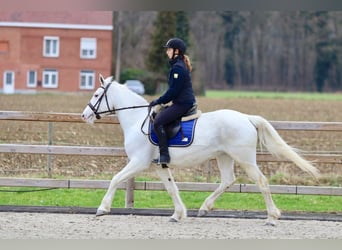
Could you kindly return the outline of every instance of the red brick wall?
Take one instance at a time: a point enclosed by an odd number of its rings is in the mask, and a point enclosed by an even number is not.
[[[110,75],[111,61],[111,31],[91,30],[61,29],[22,28],[8,28],[0,27],[0,41],[9,41],[9,53],[0,53],[0,89],[3,89],[3,73],[6,69],[15,71],[15,89],[22,90],[28,89],[26,82],[27,74],[27,70],[38,70],[37,80],[42,80],[42,73],[45,68],[52,68],[58,70],[58,89],[48,89],[46,90],[69,91],[80,91],[79,86],[79,74],[82,69],[89,70],[94,70],[96,74],[95,77],[97,79],[99,72],[106,76]],[[96,59],[80,59],[80,37],[97,37],[97,55]],[[43,57],[43,40],[44,36],[58,36],[60,40],[60,53],[58,58],[49,58]],[[42,90],[42,87],[37,87],[36,90]]]

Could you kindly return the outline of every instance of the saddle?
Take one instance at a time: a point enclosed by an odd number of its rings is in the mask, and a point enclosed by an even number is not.
[[[199,118],[202,112],[201,111],[197,109],[197,104],[195,103],[181,118],[174,121],[166,125],[165,128],[166,133],[169,139],[174,137],[178,134],[177,133],[181,131],[182,126],[181,126],[183,121],[184,122],[192,120]],[[157,105],[154,110],[152,114],[153,121],[157,113],[169,107],[169,105]],[[154,123],[152,122],[151,126]]]

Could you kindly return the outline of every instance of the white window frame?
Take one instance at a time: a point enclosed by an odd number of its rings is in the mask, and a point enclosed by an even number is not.
[[[87,90],[94,89],[95,87],[95,72],[91,70],[81,70],[80,75],[80,83],[79,85],[80,89]]]
[[[33,88],[37,87],[37,71],[35,70],[28,70],[27,73],[27,87]],[[32,82],[30,82],[30,74],[32,73],[34,74],[34,78]]]
[[[42,86],[44,88],[58,88],[58,71],[55,69],[45,69],[44,71],[43,69]]]
[[[59,50],[60,44],[59,37],[57,36],[44,36],[43,47],[43,56],[46,57],[55,57],[53,58],[59,57]]]
[[[97,53],[97,38],[83,37],[80,40],[80,58],[83,59],[96,59]]]

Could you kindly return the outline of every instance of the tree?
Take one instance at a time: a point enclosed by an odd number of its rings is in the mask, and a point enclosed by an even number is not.
[[[147,66],[148,70],[155,73],[157,80],[157,84],[156,88],[160,90],[160,83],[166,81],[166,76],[169,70],[168,61],[163,46],[170,38],[174,37],[178,37],[184,40],[189,45],[189,23],[188,18],[186,13],[182,11],[178,12],[163,11],[158,13],[157,17],[154,23],[154,27],[155,29],[152,35],[152,43],[150,49],[148,53]]]
[[[324,86],[326,81],[329,77],[329,72],[333,67],[334,65],[338,65],[338,56],[337,58],[338,52],[336,46],[335,39],[331,39],[332,36],[328,26],[329,18],[329,13],[326,11],[319,11],[314,13],[313,12],[313,16],[316,24],[316,28],[318,32],[318,38],[315,46],[316,52],[315,72],[316,90],[319,92],[323,92]]]
[[[154,23],[155,27],[155,30],[152,36],[152,44],[148,56],[148,63],[147,65],[149,70],[162,74],[166,74],[168,70],[167,64],[167,60],[163,46],[169,39],[173,37],[177,37],[183,39],[188,46],[189,44],[189,23],[187,14],[183,11],[175,12],[163,11],[158,13],[157,17]]]
[[[187,45],[188,48],[190,45],[190,38],[189,40],[190,29],[188,17],[188,15],[187,13],[183,11],[180,11],[175,13],[176,15],[176,31],[175,36],[182,39]]]
[[[157,17],[154,23],[154,27],[155,29],[152,35],[152,43],[150,49],[148,53],[147,68],[152,71],[159,75],[160,77],[165,76],[168,70],[167,63],[167,57],[166,59],[163,46],[166,42],[170,38],[175,36],[176,32],[176,17],[175,12],[163,11],[158,13]]]
[[[229,11],[221,13],[221,16],[226,29],[224,40],[224,45],[228,52],[227,55],[225,62],[225,77],[227,84],[233,86],[235,82],[236,62],[235,63],[234,44],[235,40],[239,33],[241,28],[242,28],[244,20],[242,16],[236,11]]]
[[[194,87],[213,88],[221,89],[227,87],[227,83],[234,89],[292,91],[342,91],[342,34],[341,30],[342,18],[340,11],[325,11],[321,12],[303,11],[234,11],[226,12],[204,11],[181,12],[133,11],[124,11],[122,23],[122,54],[121,61],[122,69],[133,68],[148,71],[154,80],[165,84],[168,67],[167,58],[162,46],[170,37],[178,36],[185,40],[189,48],[186,53],[191,57],[194,69],[193,74]]]

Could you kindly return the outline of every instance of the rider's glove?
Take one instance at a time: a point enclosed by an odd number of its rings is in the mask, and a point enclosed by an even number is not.
[[[149,105],[152,107],[159,104],[157,100],[152,100],[154,101],[151,101]]]

